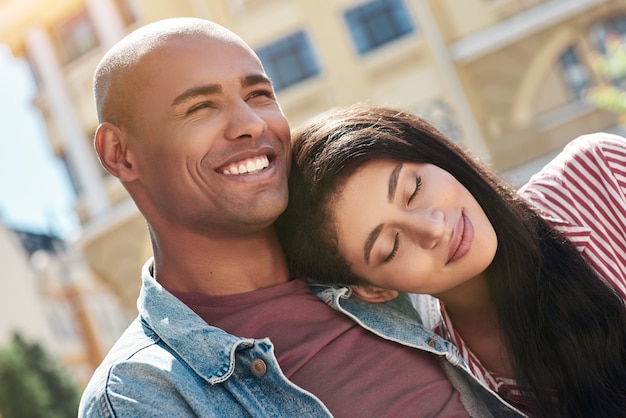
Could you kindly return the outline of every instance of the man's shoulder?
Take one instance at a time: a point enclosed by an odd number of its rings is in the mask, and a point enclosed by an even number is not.
[[[154,331],[139,318],[136,318],[124,332],[112,347],[100,365],[98,369],[109,369],[117,364],[129,361],[141,361],[142,357],[153,358],[154,353],[150,353],[150,357],[145,355],[146,350],[155,349],[162,350],[158,345],[160,338]]]
[[[100,365],[95,371],[87,387],[86,393],[92,387],[96,386],[99,388],[105,387],[107,383],[115,374],[119,370],[124,368],[124,364],[133,363],[144,363],[147,365],[153,363],[160,362],[162,357],[171,357],[167,349],[159,346],[160,337],[139,318],[133,321],[116,342],[105,357]]]
[[[145,322],[139,318],[134,320],[113,346],[93,375],[83,393],[80,407],[79,416],[115,416],[122,411],[130,412],[126,407],[126,400],[134,400],[139,401],[155,399],[155,392],[165,396],[168,391],[177,391],[176,385],[181,382],[193,380],[193,374],[186,364],[178,360],[176,355]]]

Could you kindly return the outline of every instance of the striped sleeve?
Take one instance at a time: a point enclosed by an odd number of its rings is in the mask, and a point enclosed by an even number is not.
[[[616,135],[598,133],[579,137],[567,145],[563,152],[533,177],[520,189],[519,194],[535,206],[541,215],[563,233],[578,249],[600,276],[624,298],[626,298],[626,139]]]

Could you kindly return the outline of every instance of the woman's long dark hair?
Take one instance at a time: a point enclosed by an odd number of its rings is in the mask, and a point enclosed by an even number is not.
[[[534,416],[557,417],[616,417],[626,415],[626,314],[623,301],[602,282],[570,242],[550,226],[521,198],[495,175],[419,117],[392,108],[357,105],[351,107],[331,110],[293,133],[293,160],[290,181],[290,202],[287,210],[276,224],[293,273],[324,282],[348,284],[363,283],[362,279],[353,274],[347,261],[339,254],[333,219],[327,204],[340,190],[345,179],[366,162],[382,158],[435,165],[451,173],[476,198],[494,227],[498,238],[498,250],[487,272],[490,294],[496,305],[502,333],[518,383],[533,402],[530,408]]]

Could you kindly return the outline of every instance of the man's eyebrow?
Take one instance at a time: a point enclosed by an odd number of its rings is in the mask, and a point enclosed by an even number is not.
[[[221,92],[223,87],[219,84],[209,84],[205,85],[193,87],[186,90],[175,98],[172,103],[172,107],[173,107],[191,98],[209,95]],[[265,74],[253,74],[241,78],[240,83],[242,87],[249,87],[256,84],[267,84],[272,85],[271,80]]]
[[[188,99],[200,96],[214,94],[222,91],[222,86],[218,84],[209,84],[205,85],[193,87],[186,90],[175,98],[172,103],[172,108]]]
[[[241,78],[240,82],[242,87],[249,87],[256,84],[267,84],[272,85],[270,78],[264,74],[253,74]]]
[[[369,263],[371,251],[375,242],[383,228],[385,224],[379,224],[369,233],[364,245],[364,257],[368,265]],[[404,163],[400,162],[394,168],[390,175],[388,185],[388,190],[387,199],[389,203],[393,202],[396,190],[400,172]]]

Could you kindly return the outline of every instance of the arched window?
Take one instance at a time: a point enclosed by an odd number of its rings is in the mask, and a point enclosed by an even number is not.
[[[587,88],[590,86],[591,80],[590,72],[580,58],[579,52],[575,46],[570,46],[562,53],[559,59],[559,63],[563,79],[573,96],[577,99],[582,99]]]

